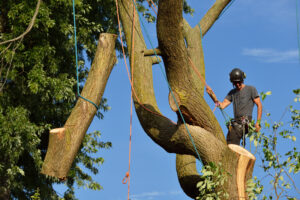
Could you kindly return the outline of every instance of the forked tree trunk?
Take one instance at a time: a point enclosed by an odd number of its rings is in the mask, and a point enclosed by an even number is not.
[[[41,173],[51,176],[57,177],[61,179],[65,179],[78,151],[87,130],[95,115],[97,110],[94,105],[81,98],[79,98],[69,117],[64,126],[64,127],[51,130],[50,132],[48,150],[43,164]],[[99,105],[109,76],[116,61],[115,48],[115,41],[117,36],[113,34],[101,34],[98,41],[98,45],[94,60],[84,87],[81,94],[84,97]]]
[[[166,70],[168,80],[185,119],[188,128],[194,141],[201,158],[204,164],[211,162],[221,162],[225,170],[231,175],[224,186],[229,195],[229,199],[236,199],[240,198],[245,199],[246,194],[239,197],[238,185],[237,180],[241,180],[237,172],[239,160],[239,155],[233,152],[227,145],[222,131],[215,117],[203,98],[203,90],[204,86],[191,68],[189,58],[190,58],[204,78],[204,65],[200,33],[199,27],[192,29],[182,17],[182,0],[160,0],[157,22],[157,26],[159,45],[159,52],[163,58]],[[149,57],[153,51],[147,50],[140,27],[138,18],[136,16],[135,21],[134,35],[136,35],[134,43],[135,44],[134,53],[135,60],[131,63],[134,69],[134,87],[137,97],[134,98],[137,115],[145,131],[154,141],[168,152],[172,153],[183,154],[178,156],[177,170],[180,183],[183,189],[190,197],[195,198],[198,194],[195,183],[202,178],[195,170],[193,158],[198,156],[180,118],[178,124],[174,124],[160,113],[154,96],[153,87],[151,60]],[[122,0],[119,6],[121,14],[122,23],[129,50],[131,53],[132,35],[133,6],[131,0]],[[221,12],[231,0],[218,0],[201,21],[202,33],[205,34],[218,17]],[[250,177],[252,173],[251,169],[246,172],[246,177]],[[192,157],[184,154],[194,155]]]

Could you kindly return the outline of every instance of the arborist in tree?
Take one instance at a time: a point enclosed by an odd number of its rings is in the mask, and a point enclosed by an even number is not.
[[[260,129],[260,123],[262,112],[262,105],[259,96],[255,87],[244,84],[244,79],[246,78],[245,74],[241,69],[235,68],[230,72],[229,76],[232,83],[234,87],[227,95],[222,103],[216,99],[215,103],[222,109],[226,108],[229,105],[233,102],[234,115],[234,119],[229,122],[229,129],[226,140],[228,144],[235,144],[240,145],[241,138],[243,138],[243,146],[245,146],[245,136],[248,132],[248,124],[251,122],[254,105],[255,103],[257,107],[257,120],[255,124],[255,130],[257,133]],[[207,92],[210,93],[211,92],[210,88],[207,88]]]

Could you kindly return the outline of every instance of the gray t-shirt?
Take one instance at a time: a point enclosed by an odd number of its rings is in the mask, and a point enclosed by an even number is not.
[[[253,100],[259,96],[255,87],[246,85],[245,86],[242,90],[239,91],[239,90],[235,88],[230,91],[225,98],[231,102],[233,102],[234,114],[235,118],[239,118],[243,116],[253,117],[252,116],[253,109],[254,105],[254,101]]]

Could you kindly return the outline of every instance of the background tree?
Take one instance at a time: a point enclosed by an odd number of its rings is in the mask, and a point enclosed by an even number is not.
[[[59,183],[58,179],[48,178],[40,174],[41,165],[45,155],[48,143],[48,133],[51,128],[58,127],[65,122],[76,102],[76,79],[72,6],[72,2],[67,0],[59,1],[54,0],[36,1],[27,0],[23,1],[15,1],[9,0],[0,2],[0,49],[0,148],[1,155],[0,162],[0,199],[29,199],[39,187],[40,199],[58,199],[58,194],[53,189],[53,183]],[[76,1],[77,15],[77,24],[81,27],[77,33],[78,37],[80,83],[85,80],[88,70],[84,61],[93,59],[96,48],[96,43],[101,32],[110,32],[116,28],[115,14],[105,6],[111,1],[98,1]],[[89,175],[98,173],[98,166],[103,162],[103,158],[92,155],[102,148],[109,148],[111,143],[99,141],[100,132],[95,132],[86,135],[78,155],[72,165],[66,185],[70,189],[63,195],[68,199],[74,199],[74,184],[98,190],[102,187]],[[99,106],[104,111],[109,109],[104,98]],[[99,118],[103,117],[99,110],[97,114]],[[81,166],[86,167],[84,171]]]

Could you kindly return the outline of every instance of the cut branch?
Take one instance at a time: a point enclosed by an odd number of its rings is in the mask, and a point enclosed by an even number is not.
[[[158,48],[154,48],[156,49],[147,49],[143,51],[144,55],[147,56],[161,55],[162,54],[160,49]]]
[[[26,30],[22,34],[15,38],[2,42],[0,42],[0,45],[3,45],[4,44],[13,42],[23,38],[24,36],[30,32],[34,24],[39,11],[40,6],[41,2],[41,0],[38,0],[34,14]]]
[[[151,57],[152,63],[153,64],[159,64],[161,62],[161,58],[157,57]]]
[[[61,179],[65,179],[79,149],[86,132],[97,110],[94,105],[80,98],[77,102],[63,128],[55,129],[50,132],[48,149],[42,169],[41,173],[52,176],[57,177]],[[99,105],[109,76],[116,61],[115,48],[115,41],[118,36],[111,34],[100,34],[99,40],[97,49],[94,60],[92,65],[86,82],[81,94],[84,97]]]

